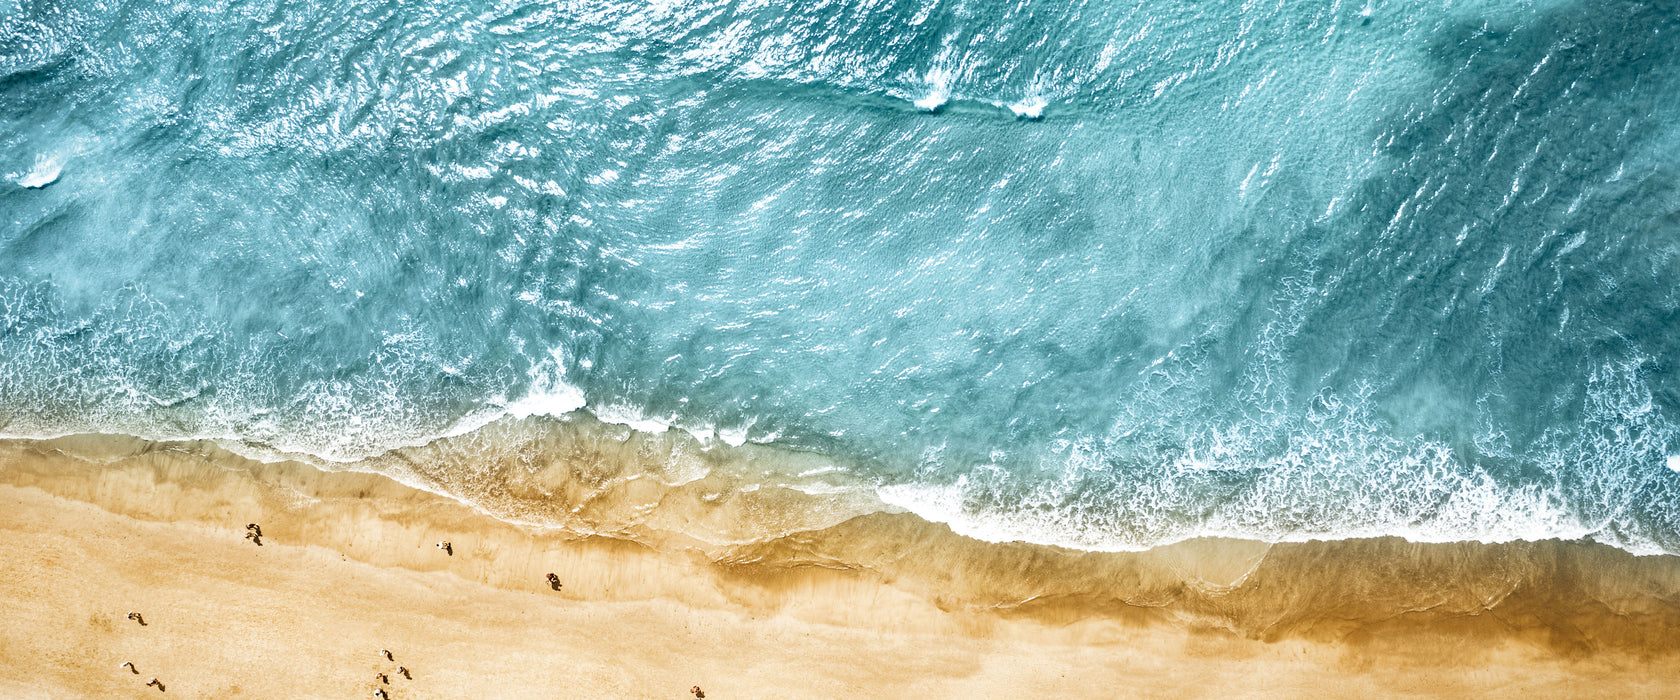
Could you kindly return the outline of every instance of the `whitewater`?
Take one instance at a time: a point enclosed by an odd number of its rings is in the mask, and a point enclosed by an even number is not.
[[[1680,552],[1680,2],[1249,2],[1240,4],[891,0],[814,3],[412,0],[0,0],[0,437],[43,438],[89,432],[211,442],[248,457],[381,472],[523,523],[576,527],[586,497],[521,480],[582,451],[605,462],[591,493],[707,483],[698,505],[780,498],[773,517],[739,506],[708,519],[668,517],[670,527],[707,541],[743,542],[879,511],[909,511],[980,539],[1128,551],[1210,534],[1276,541],[1397,535],[1420,541],[1591,539],[1641,554]],[[618,518],[661,520],[629,494]]]

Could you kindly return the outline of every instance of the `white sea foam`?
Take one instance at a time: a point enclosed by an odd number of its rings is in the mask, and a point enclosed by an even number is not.
[[[1133,523],[1153,521],[1169,525],[1165,530],[1143,533],[1100,527],[1117,521],[1104,515],[1059,508],[1028,507],[993,509],[976,506],[991,494],[975,493],[966,477],[951,485],[903,484],[880,487],[876,494],[882,501],[931,521],[945,523],[956,533],[979,540],[998,543],[1021,542],[1089,551],[1141,551],[1199,537],[1223,537],[1278,542],[1302,542],[1315,539],[1347,539],[1395,536],[1411,541],[1440,543],[1462,541],[1489,543],[1559,539],[1596,538],[1600,530],[1580,523],[1561,510],[1552,494],[1479,492],[1455,493],[1435,520],[1421,523],[1396,523],[1383,518],[1359,517],[1354,508],[1343,508],[1351,517],[1342,522],[1314,523],[1311,529],[1215,516],[1202,523],[1164,523],[1174,518],[1170,513],[1129,512],[1123,516]],[[1660,554],[1666,551],[1649,541],[1613,539],[1603,541],[1636,554]]]
[[[1049,104],[1045,97],[1033,96],[1008,105],[1009,110],[1018,117],[1033,120],[1042,119],[1043,111]]]
[[[936,111],[948,101],[949,93],[940,89],[936,89],[928,95],[914,101],[913,104],[917,107],[926,111]]]
[[[672,421],[668,418],[651,417],[646,415],[637,407],[625,404],[608,404],[591,407],[591,411],[596,418],[602,422],[623,425],[640,432],[655,434],[664,433],[673,427]]]
[[[951,77],[949,72],[941,68],[932,68],[926,74],[923,81],[931,88],[926,95],[913,101],[914,106],[930,112],[936,111],[948,101],[951,95],[949,88]]]
[[[565,358],[563,349],[556,349],[551,351],[549,356],[535,365],[528,371],[531,387],[524,396],[507,404],[505,410],[507,414],[517,418],[525,418],[535,415],[561,417],[586,406],[586,400],[582,391],[566,381]]]
[[[662,417],[649,415],[639,407],[622,403],[591,406],[586,407],[596,419],[603,423],[621,425],[643,433],[660,434],[673,429],[683,431],[697,440],[704,449],[720,444],[732,447],[741,447],[749,441],[748,435],[752,426],[750,422],[734,428],[722,428],[709,423],[693,423],[681,421],[675,415]],[[573,410],[585,408],[581,392],[578,397],[579,405]],[[771,442],[774,436],[752,441],[758,443]]]
[[[42,154],[37,156],[33,166],[28,172],[12,174],[11,179],[19,185],[26,188],[43,188],[55,182],[61,175],[63,163],[62,156]]]
[[[505,410],[507,415],[521,419],[539,415],[562,417],[585,406],[586,402],[581,391],[566,384],[557,391],[547,392],[532,392],[518,400],[507,403]]]
[[[747,441],[751,423],[735,428],[730,428],[726,429],[720,428],[715,431],[717,438],[726,444],[732,447],[742,447]]]

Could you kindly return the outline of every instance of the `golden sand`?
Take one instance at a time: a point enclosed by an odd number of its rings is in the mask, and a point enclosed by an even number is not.
[[[324,472],[299,463],[258,464],[200,445],[85,439],[0,442],[0,606],[0,697],[355,698],[384,687],[392,698],[685,698],[696,683],[712,698],[1185,697],[1680,697],[1680,558],[1638,557],[1590,543],[1416,544],[1390,539],[1276,545],[1208,539],[1135,554],[1101,554],[973,541],[907,514],[875,514],[769,541],[705,552],[516,526],[376,474]],[[244,538],[248,522],[262,524],[262,547]],[[560,576],[559,592],[543,581],[549,571]]]

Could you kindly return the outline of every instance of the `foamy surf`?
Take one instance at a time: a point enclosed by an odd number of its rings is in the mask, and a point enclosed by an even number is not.
[[[41,155],[36,158],[33,167],[26,172],[14,174],[10,177],[15,183],[24,188],[41,189],[57,181],[62,172],[63,160],[58,156]]]
[[[1008,105],[1009,110],[1018,117],[1030,120],[1037,120],[1043,117],[1044,110],[1049,104],[1048,100],[1034,96]]]
[[[925,95],[912,101],[913,105],[924,111],[933,112],[937,111],[948,102],[951,96],[950,89],[950,84],[952,77],[949,71],[939,68],[933,68],[928,71],[921,81],[926,84],[928,91]]]

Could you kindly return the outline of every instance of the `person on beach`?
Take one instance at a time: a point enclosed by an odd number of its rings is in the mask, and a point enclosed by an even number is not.
[[[690,692],[694,695],[697,700],[702,699],[706,696],[699,686],[696,685],[692,687]]]
[[[397,672],[401,674],[405,679],[412,680],[412,678],[408,670],[404,667],[398,666]]]
[[[387,674],[383,673],[377,673],[376,676],[382,684],[389,684],[389,680]]]
[[[165,691],[165,686],[159,680],[154,677],[146,684],[149,687],[157,687],[161,692]]]
[[[261,529],[259,525],[254,523],[247,524],[247,530],[253,533],[258,537],[261,537]]]
[[[380,653],[383,657],[389,661],[395,661],[390,651],[381,648]]]
[[[262,546],[261,537],[259,533],[252,531],[248,531],[245,538],[253,541],[257,546]]]
[[[138,673],[137,668],[130,662],[125,662],[118,668],[125,668],[131,671],[131,673],[137,675]]]
[[[557,591],[561,589],[562,585],[557,575],[551,572],[547,574],[547,581],[553,590]]]
[[[436,546],[440,549],[446,552],[447,555],[452,556],[452,545],[450,541],[440,541]]]
[[[376,689],[373,694],[375,698],[380,698],[383,700],[387,699],[389,697],[387,693],[382,689]]]
[[[127,619],[134,620],[142,626],[147,626],[140,613],[131,611],[127,615]]]

